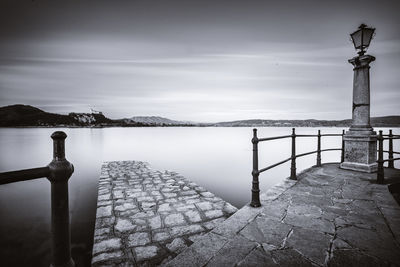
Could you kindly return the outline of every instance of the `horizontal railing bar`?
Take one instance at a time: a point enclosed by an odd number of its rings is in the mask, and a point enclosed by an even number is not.
[[[300,157],[308,155],[315,153],[316,153],[319,151],[317,150],[309,152],[308,152],[296,155],[296,159],[298,157]]]
[[[272,168],[280,165],[292,159],[291,158],[291,157],[275,164],[269,166],[258,171],[258,173],[261,173]],[[312,154],[318,152],[318,150],[313,151],[309,152],[308,152],[301,154],[296,155],[296,158]],[[334,148],[330,149],[325,149],[319,150],[322,152],[328,151],[332,151],[343,150],[340,148]]]
[[[392,151],[393,154],[400,154],[400,152],[398,152]],[[391,153],[389,151],[385,150],[383,150],[383,152],[387,153]],[[379,148],[377,151],[379,152]]]
[[[395,136],[391,137],[384,137],[381,139],[388,140],[393,139],[391,140],[396,139],[400,139],[400,136]]]
[[[394,158],[383,160],[381,161],[384,162],[391,161],[400,160],[400,156],[399,158]],[[380,160],[376,161],[379,162],[379,161]]]
[[[292,159],[290,158],[292,157],[289,158],[275,164],[269,166],[258,171],[258,173],[261,173],[272,168],[282,164]]]
[[[284,136],[279,136],[263,138],[259,138],[258,140],[259,142],[266,141],[281,139],[286,138],[292,137],[292,135],[286,135]],[[304,134],[300,135],[295,135],[295,137],[318,137],[318,135],[307,135]],[[342,136],[342,134],[322,134],[319,136]]]
[[[318,137],[318,135],[306,135],[302,134],[300,135],[296,135],[296,137]],[[322,134],[320,135],[321,137],[326,136],[342,136],[342,134]]]
[[[273,140],[281,139],[286,138],[292,137],[292,135],[286,135],[284,136],[278,136],[274,137],[262,138],[258,139],[259,142]]]
[[[330,149],[321,149],[321,152],[330,151],[339,151],[340,150],[341,152],[342,148],[332,148]]]
[[[28,169],[27,169],[16,171],[6,172],[0,173],[0,185],[5,184],[23,181],[29,180],[46,177],[50,175],[50,170],[48,166],[44,167]]]

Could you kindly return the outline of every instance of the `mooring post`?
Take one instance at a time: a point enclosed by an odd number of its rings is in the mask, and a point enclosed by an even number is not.
[[[295,140],[296,136],[295,132],[295,128],[292,128],[292,146],[291,163],[291,172],[290,179],[295,180],[297,180],[296,173],[296,147]]]
[[[71,267],[75,266],[74,262],[71,257],[70,242],[70,229],[69,214],[68,191],[68,181],[74,170],[73,165],[65,159],[65,140],[67,136],[63,131],[56,131],[50,136],[53,140],[53,160],[48,166],[50,170],[50,174],[48,178],[51,183],[51,222],[52,244],[52,261],[51,266],[58,267]]]
[[[388,168],[394,168],[393,151],[393,138],[392,140],[393,136],[391,128],[389,131],[389,147],[388,160],[389,158],[388,164]]]
[[[318,134],[317,147],[317,159],[316,166],[321,166],[321,134],[320,130],[318,130]]]
[[[255,207],[259,207],[261,206],[259,194],[260,193],[259,186],[259,180],[258,159],[258,146],[257,129],[253,128],[253,136],[252,140],[253,148],[253,163],[252,178],[253,176],[252,185],[252,199],[250,205],[250,206]]]
[[[384,179],[383,154],[383,139],[382,130],[379,131],[378,140],[378,159],[377,178],[377,182],[378,184],[382,184],[384,183]]]
[[[342,130],[342,138],[341,153],[341,163],[345,162],[344,161],[345,149],[345,142],[344,140],[345,130]]]

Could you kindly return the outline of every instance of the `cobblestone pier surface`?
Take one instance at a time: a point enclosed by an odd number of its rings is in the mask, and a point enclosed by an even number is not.
[[[247,205],[203,236],[165,265],[171,266],[327,266],[331,267],[354,266],[370,267],[383,266],[400,266],[400,207],[388,190],[388,185],[376,185],[376,175],[339,169],[338,164],[326,164],[321,167],[313,167],[298,175],[298,181],[288,180],[261,195],[262,204],[261,208],[252,208]],[[385,179],[400,182],[400,170],[385,169]]]
[[[167,171],[163,172],[151,169],[147,163],[136,161],[117,161],[103,163],[99,183],[96,220],[94,238],[92,266],[152,266],[167,262],[238,210],[235,207],[175,172]]]

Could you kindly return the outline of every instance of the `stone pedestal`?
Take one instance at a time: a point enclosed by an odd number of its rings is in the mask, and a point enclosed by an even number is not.
[[[345,146],[344,161],[340,166],[341,168],[365,172],[376,172],[377,168],[376,159],[377,161],[377,138],[376,133],[370,125],[370,97],[369,64],[376,58],[367,54],[350,59],[349,61],[354,67],[353,94],[352,124],[350,128],[346,133],[344,137]]]

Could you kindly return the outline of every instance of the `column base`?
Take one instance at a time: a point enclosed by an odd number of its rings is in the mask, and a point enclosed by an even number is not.
[[[362,172],[371,173],[377,172],[378,165],[376,164],[378,163],[366,164],[351,162],[344,162],[340,164],[340,168],[350,170]]]
[[[347,131],[343,138],[345,151],[344,156],[344,162],[339,166],[344,169],[370,173],[377,171],[377,139],[376,132],[369,130],[371,129],[359,130],[355,130],[351,129]]]

